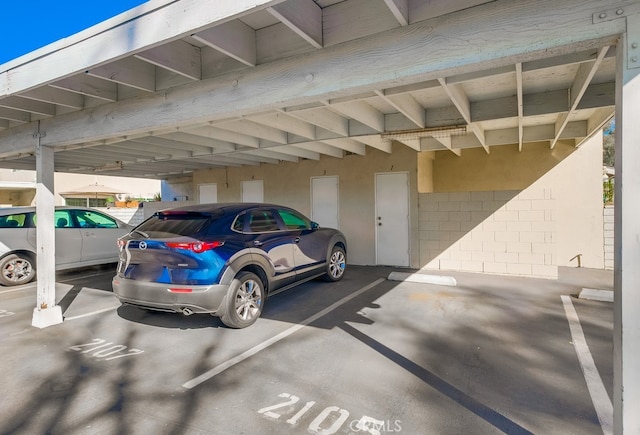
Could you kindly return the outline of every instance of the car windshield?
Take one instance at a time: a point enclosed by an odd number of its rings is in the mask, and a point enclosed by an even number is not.
[[[181,236],[195,236],[199,234],[211,220],[219,216],[221,214],[182,211],[178,212],[166,211],[168,212],[159,212],[149,219],[142,223],[134,230],[137,234],[154,238],[167,238]]]

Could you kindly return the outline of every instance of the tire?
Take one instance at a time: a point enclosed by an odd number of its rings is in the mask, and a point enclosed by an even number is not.
[[[12,254],[5,257],[0,260],[0,284],[7,286],[14,286],[27,283],[33,280],[36,275],[36,270],[31,258],[30,257],[18,254]]]
[[[264,285],[258,276],[250,272],[241,272],[233,279],[223,303],[223,311],[220,316],[222,322],[227,326],[231,328],[244,328],[249,326],[256,322],[262,312],[265,298]]]
[[[344,249],[337,245],[333,247],[333,248],[329,257],[327,261],[326,272],[323,278],[326,281],[335,282],[341,280],[344,275],[346,268],[346,255]]]

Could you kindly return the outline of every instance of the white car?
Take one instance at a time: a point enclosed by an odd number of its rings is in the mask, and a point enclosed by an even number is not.
[[[54,220],[55,226],[55,241],[56,270],[61,270],[107,263],[117,263],[119,252],[116,240],[128,233],[133,227],[111,216],[91,208],[73,207],[56,207]],[[0,285],[10,286],[28,283],[36,277],[36,220],[35,207],[0,208]]]

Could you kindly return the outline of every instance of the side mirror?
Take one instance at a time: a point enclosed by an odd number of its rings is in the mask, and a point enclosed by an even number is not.
[[[311,230],[316,230],[320,228],[320,225],[316,222],[312,221],[311,224]]]

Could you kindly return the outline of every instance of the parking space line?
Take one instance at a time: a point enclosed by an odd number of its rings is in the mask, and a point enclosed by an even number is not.
[[[30,289],[35,289],[35,286],[32,284],[25,284],[25,285],[18,287],[6,290],[1,290],[0,293],[1,294],[9,293],[14,292]]]
[[[115,306],[87,313],[80,315],[72,316],[68,317],[64,317],[65,322],[66,321],[70,320],[74,320],[90,316],[98,314],[105,312],[114,310],[118,309],[121,305],[116,305],[118,306]]]
[[[605,435],[613,434],[613,408],[611,400],[608,395],[587,344],[578,316],[569,296],[563,295],[561,297],[567,319],[569,323],[572,339],[588,388],[596,413],[604,434]]]
[[[204,373],[186,382],[182,385],[184,388],[191,389],[212,378],[218,374],[252,356],[294,333],[311,323],[332,311],[354,298],[376,286],[386,279],[380,278],[375,281],[334,303],[328,307],[313,315],[271,338],[224,362]]]

